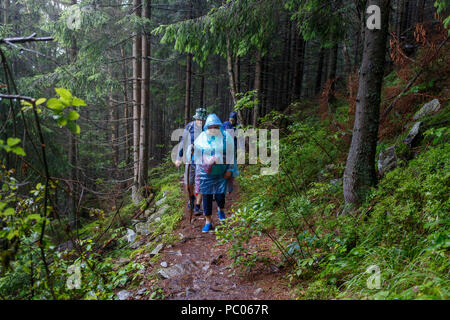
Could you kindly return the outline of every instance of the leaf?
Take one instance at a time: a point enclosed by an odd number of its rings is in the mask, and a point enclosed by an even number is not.
[[[8,138],[7,141],[7,145],[11,147],[12,147],[18,144],[18,142],[19,144],[21,140],[18,138]]]
[[[35,103],[36,107],[37,106],[45,102],[46,100],[46,98],[42,98],[38,99]]]
[[[19,146],[16,146],[11,149],[12,152],[20,156],[26,156],[26,154],[23,148]]]
[[[21,104],[27,106],[31,106],[33,105],[29,102],[24,100],[21,100]]]
[[[32,214],[28,216],[27,215],[27,220],[34,220],[39,221],[41,220],[41,216],[38,214]]]
[[[57,112],[61,112],[65,108],[64,104],[58,99],[56,98],[52,98],[47,101],[47,106],[48,108]]]
[[[55,88],[56,93],[62,98],[69,100],[72,100],[73,98],[71,93],[68,89],[60,88]]]
[[[73,134],[78,134],[80,133],[80,129],[79,125],[78,125],[74,122],[69,120],[67,124],[67,126],[71,132],[75,133]]]
[[[57,122],[60,127],[62,127],[66,125],[67,123],[67,119],[63,117],[62,117],[58,119]]]
[[[68,106],[72,104],[73,97],[69,90],[61,88],[55,88],[55,90],[60,96],[60,101],[66,106]]]
[[[11,216],[14,215],[15,212],[13,208],[7,208],[3,213],[3,215],[7,216]]]
[[[69,112],[68,116],[68,120],[70,120],[74,121],[78,119],[79,117],[79,116],[78,112],[77,112],[73,110]]]
[[[79,98],[77,98],[75,97],[72,102],[72,106],[77,107],[82,106],[86,106],[86,105],[85,101]]]

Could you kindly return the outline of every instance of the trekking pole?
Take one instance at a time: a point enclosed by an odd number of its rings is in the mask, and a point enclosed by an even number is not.
[[[194,152],[194,148],[192,144],[191,147],[191,153],[190,158],[188,163],[187,174],[187,185],[189,186],[190,170],[191,166],[192,157]],[[189,221],[191,225],[192,223],[193,210],[194,204],[194,200],[193,202],[189,193],[189,188],[188,186],[188,194],[190,206],[190,216]],[[195,192],[195,179],[194,181],[194,194]]]

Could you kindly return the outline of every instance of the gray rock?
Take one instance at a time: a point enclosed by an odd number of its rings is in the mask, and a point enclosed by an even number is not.
[[[419,140],[420,140],[421,136],[421,127],[423,123],[424,122],[416,122],[411,129],[407,136],[403,141],[405,143],[411,146],[416,145]]]
[[[155,203],[156,206],[158,207],[162,205],[166,200],[166,198],[164,197],[162,198]]]
[[[147,289],[146,288],[142,288],[138,290],[137,293],[137,294],[142,296],[143,294],[144,296],[144,292],[145,293]]]
[[[133,243],[135,241],[136,237],[136,233],[131,229],[127,229],[127,234],[126,236],[128,243]]]
[[[167,262],[164,261],[159,264],[164,268],[167,268],[168,266]]]
[[[198,272],[198,268],[195,264],[195,263],[188,259],[181,263],[168,268],[158,270],[157,275],[162,279],[168,279],[176,277],[179,277],[187,273],[191,273]]]
[[[181,256],[182,256],[182,254],[181,250],[176,250],[178,251],[168,251],[167,253],[172,255]]]
[[[181,264],[177,264],[173,266],[172,267],[158,270],[157,275],[162,279],[169,279],[175,277],[184,275],[186,271],[185,270]]]
[[[258,288],[254,291],[254,295],[256,296],[263,292],[263,289],[262,288]]]
[[[161,243],[157,245],[150,253],[150,255],[155,255],[159,253],[164,246],[165,245]]]
[[[166,190],[164,191],[163,192],[163,196],[164,198],[168,196],[168,195],[172,193],[172,191],[170,190]]]
[[[147,222],[140,222],[135,225],[136,232],[137,234],[147,236],[152,233],[152,229],[149,223]]]
[[[166,204],[161,207],[153,214],[149,217],[147,221],[148,223],[155,222],[159,222],[162,216],[168,212],[169,206],[170,205]]]
[[[132,249],[136,249],[143,245],[145,243],[142,241],[136,241],[132,243],[131,242],[130,247]]]
[[[129,260],[131,259],[122,257],[117,260],[117,264],[120,265],[128,264],[131,261]]]
[[[435,113],[441,109],[441,107],[440,103],[438,99],[435,99],[427,103],[413,116],[413,120],[418,120],[428,115]]]
[[[397,165],[397,158],[395,150],[395,146],[391,146],[391,147],[381,151],[379,155],[378,164],[378,170],[379,174],[383,176],[386,173],[390,171],[396,167]]]
[[[132,296],[131,292],[130,292],[126,290],[122,290],[117,293],[117,296],[119,300],[127,300]]]

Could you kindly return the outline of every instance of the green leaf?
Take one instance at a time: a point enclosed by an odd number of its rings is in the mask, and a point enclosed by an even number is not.
[[[78,119],[79,117],[79,116],[78,112],[77,112],[73,110],[69,112],[68,116],[68,120],[70,120],[74,121]]]
[[[47,101],[47,106],[48,108],[57,112],[61,112],[65,108],[64,104],[58,99],[56,98],[52,98]]]
[[[69,120],[67,124],[67,126],[71,132],[75,133],[73,134],[78,134],[80,133],[80,129],[79,125],[78,125],[74,122]]]
[[[55,88],[56,93],[62,98],[69,100],[72,100],[73,98],[71,93],[68,89],[60,88]]]
[[[8,138],[7,141],[7,145],[11,147],[12,147],[18,144],[18,142],[19,144],[21,140],[18,138]]]
[[[20,156],[26,156],[26,154],[22,147],[18,146],[16,146],[12,148],[11,151],[16,154]]]
[[[72,104],[74,107],[85,106],[86,106],[86,105],[85,101],[79,98],[77,98],[75,97],[72,102]]]
[[[66,106],[68,106],[72,104],[73,97],[70,91],[66,89],[62,88],[55,88],[55,91],[59,94],[60,98],[60,101]]]
[[[66,125],[67,123],[67,119],[63,117],[62,117],[58,119],[57,122],[60,127],[62,127]]]
[[[13,208],[7,208],[3,213],[3,215],[7,216],[11,216],[14,215],[15,212]]]
[[[38,99],[35,103],[36,107],[37,106],[45,102],[46,100],[46,98],[42,98]]]

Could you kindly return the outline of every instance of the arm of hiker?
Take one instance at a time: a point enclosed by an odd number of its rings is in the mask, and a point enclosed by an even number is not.
[[[176,167],[178,167],[181,165],[183,156],[184,154],[184,142],[187,138],[189,133],[188,130],[188,126],[186,126],[180,140],[179,146],[178,148],[177,159],[175,163]]]

